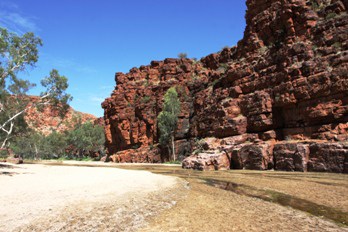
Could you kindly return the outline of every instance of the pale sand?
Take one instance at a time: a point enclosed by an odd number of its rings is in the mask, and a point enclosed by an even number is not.
[[[176,203],[175,191],[184,191],[184,181],[174,177],[158,175],[143,171],[134,171],[110,168],[31,165],[25,164],[11,167],[5,167],[0,165],[0,231],[121,231],[132,231],[143,226],[147,218],[156,214],[165,208],[170,207]]]

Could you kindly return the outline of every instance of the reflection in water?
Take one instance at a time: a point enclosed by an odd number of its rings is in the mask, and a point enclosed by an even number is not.
[[[232,182],[222,181],[210,179],[205,179],[205,183],[211,186],[219,188],[224,190],[231,191],[240,195],[244,195],[249,197],[253,197],[264,200],[270,202],[279,204],[283,206],[288,206],[293,208],[299,210],[309,213],[316,216],[325,217],[334,221],[339,224],[348,225],[348,213],[343,212],[327,206],[321,205],[302,199],[286,194],[280,192],[269,190],[263,190],[251,187],[246,185],[238,184]]]
[[[104,166],[102,167],[115,168],[119,168],[131,170],[146,170],[156,174],[160,174],[174,176],[186,179],[190,181],[194,181],[198,184],[202,184],[233,192],[237,194],[260,199],[306,212],[316,216],[324,217],[332,220],[341,225],[348,225],[348,213],[337,210],[334,208],[322,205],[287,194],[272,190],[263,190],[249,185],[239,184],[229,181],[216,180],[222,178],[226,178],[231,179],[237,175],[242,176],[253,176],[263,178],[269,178],[282,180],[286,179],[296,181],[307,181],[329,186],[346,186],[341,180],[340,183],[334,183],[312,180],[323,178],[323,175],[329,180],[333,180],[342,179],[341,175],[320,174],[322,176],[315,176],[319,174],[286,173],[252,172],[240,172],[240,173],[225,171],[206,172],[183,169],[179,166],[147,165],[128,165],[116,164],[114,165]],[[47,163],[47,165],[81,166],[88,167],[100,167],[103,165],[88,164],[84,163],[76,164],[52,163]]]

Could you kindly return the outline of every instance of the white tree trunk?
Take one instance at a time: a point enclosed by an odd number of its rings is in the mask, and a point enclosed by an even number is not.
[[[35,152],[35,160],[38,160],[38,151],[36,143],[34,144]]]
[[[172,146],[173,160],[176,161],[175,147],[174,136],[173,134],[171,137],[172,142]]]
[[[5,133],[6,131],[6,136],[1,146],[1,149],[5,148],[7,144],[8,139],[9,139],[11,134],[13,130],[14,122],[12,121],[10,122],[10,126],[9,130],[3,129],[5,128],[1,128]]]
[[[19,111],[12,116],[1,125],[0,126],[0,130],[4,131],[7,134],[6,137],[2,143],[1,148],[5,148],[7,146],[7,142],[11,135],[13,130],[14,124],[14,120],[21,115],[25,113],[30,109],[41,105],[46,105],[50,103],[50,100],[46,99],[46,98],[50,96],[52,90],[51,90],[45,95],[40,97],[40,101],[36,103],[33,103],[28,105],[23,109]],[[2,106],[1,110],[4,111],[3,106],[0,102],[1,107]],[[5,128],[9,126],[7,125],[10,124],[9,128],[7,129]]]

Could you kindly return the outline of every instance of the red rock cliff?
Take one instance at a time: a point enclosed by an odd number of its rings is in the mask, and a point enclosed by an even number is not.
[[[45,135],[51,134],[53,130],[60,132],[71,129],[73,129],[75,125],[80,119],[82,123],[89,121],[94,122],[98,120],[95,116],[90,114],[79,112],[70,107],[69,108],[66,114],[63,118],[59,116],[59,113],[50,106],[46,106],[42,111],[38,111],[36,107],[30,109],[25,115],[25,119],[29,126],[31,128]],[[30,96],[30,102],[34,102],[38,100],[38,97],[34,96]]]
[[[237,168],[295,170],[327,171],[348,172],[348,148],[347,143],[348,113],[348,2],[344,0],[257,0],[247,0],[246,27],[244,37],[236,46],[208,56],[197,62],[187,59],[167,59],[163,61],[154,61],[149,65],[131,69],[128,74],[117,73],[115,79],[117,85],[111,96],[101,104],[105,111],[104,116],[108,151],[116,162],[159,162],[167,159],[165,154],[157,147],[158,135],[156,118],[161,110],[164,92],[173,85],[177,87],[182,105],[176,137],[179,156],[184,157],[198,151],[201,146],[196,142],[197,138],[204,138],[205,150],[210,151],[191,157],[184,162],[185,167],[203,169]],[[333,163],[340,168],[336,169],[327,165],[329,157],[323,158],[322,151],[329,151],[336,154]],[[291,145],[294,140],[307,141],[304,149]],[[301,154],[301,168],[289,155]],[[205,143],[211,137],[216,139],[213,145]],[[288,149],[288,153],[281,152],[279,147]]]

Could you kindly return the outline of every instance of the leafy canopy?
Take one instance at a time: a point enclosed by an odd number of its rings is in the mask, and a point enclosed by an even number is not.
[[[54,132],[46,136],[34,131],[30,131],[22,136],[16,137],[10,145],[11,149],[17,154],[27,159],[48,159],[65,157],[74,158],[81,158],[81,156],[85,156],[90,154],[90,152],[103,152],[105,139],[103,127],[99,125],[93,125],[90,121],[83,124],[77,124],[73,130],[69,130],[62,133]]]
[[[59,75],[58,71],[53,69],[48,77],[44,78],[41,83],[45,90],[41,95],[38,101],[30,102],[30,98],[27,96],[27,92],[36,85],[28,80],[22,79],[18,77],[18,73],[27,70],[28,67],[34,67],[38,59],[38,47],[42,45],[42,40],[30,32],[26,33],[22,36],[9,32],[5,28],[0,28],[0,138],[2,142],[1,148],[8,146],[8,142],[17,134],[24,131],[23,116],[30,108],[37,107],[42,109],[44,106],[49,104],[55,107],[58,112],[63,116],[68,108],[67,104],[71,101],[72,97],[64,91],[68,88],[67,77]]]
[[[177,124],[178,119],[178,115],[180,112],[180,101],[178,97],[178,94],[175,88],[176,87],[171,87],[166,93],[164,96],[163,111],[159,114],[158,119],[158,125],[160,132],[160,134],[159,141],[161,145],[168,145],[170,141],[170,140],[174,135]]]
[[[83,150],[87,150],[94,151],[101,150],[103,149],[105,140],[104,131],[103,127],[102,127],[98,125],[94,125],[90,122],[86,122],[86,123],[78,125],[77,125],[73,131],[67,133],[67,138],[68,144],[73,145],[76,149]]]
[[[38,46],[42,46],[42,41],[31,32],[27,33],[22,36],[19,36],[13,33],[9,32],[5,28],[0,28],[0,61],[1,65],[0,68],[0,72],[1,86],[4,87],[6,79],[14,84],[20,84],[25,87],[29,87],[31,82],[27,81],[21,80],[17,78],[17,72],[25,70],[27,66],[34,66],[38,59]]]

